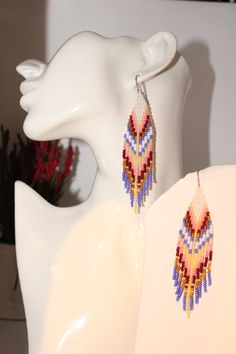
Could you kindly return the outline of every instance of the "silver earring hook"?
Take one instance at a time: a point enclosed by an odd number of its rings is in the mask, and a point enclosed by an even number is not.
[[[200,179],[199,170],[197,170],[197,177],[198,183],[198,187],[200,187]]]
[[[135,76],[135,81],[138,94],[139,93],[143,93],[141,94],[145,95],[144,83],[143,82],[139,83],[138,81],[138,77],[142,75],[138,74]]]
[[[135,81],[137,90],[137,92],[141,92],[141,87],[139,83],[138,82],[138,78],[140,75],[141,74],[137,74],[135,77]]]

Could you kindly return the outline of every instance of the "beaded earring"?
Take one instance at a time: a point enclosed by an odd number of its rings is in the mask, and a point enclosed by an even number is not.
[[[211,267],[213,252],[213,227],[204,192],[202,187],[200,184],[199,171],[197,171],[198,186],[194,196],[184,217],[182,226],[179,232],[178,240],[177,244],[175,261],[172,278],[174,281],[174,285],[176,287],[176,299],[178,302],[183,294],[183,310],[187,312],[187,317],[190,318],[190,313],[194,308],[194,301],[197,305],[202,295],[202,289],[207,293],[207,286],[212,285],[211,271]]]
[[[137,79],[139,75],[136,75],[135,80],[137,91],[137,96],[135,105],[128,119],[126,131],[124,135],[123,146],[123,170],[122,177],[125,189],[130,196],[130,204],[134,209],[135,213],[139,213],[141,207],[143,207],[149,192],[152,188],[153,183],[156,183],[155,158],[156,154],[155,151],[156,131],[152,117],[150,105],[147,98],[144,83],[140,84]]]

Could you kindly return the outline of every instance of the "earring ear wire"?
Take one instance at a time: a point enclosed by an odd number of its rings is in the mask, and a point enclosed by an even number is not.
[[[197,175],[198,187],[200,187],[200,173],[198,169],[197,171]]]
[[[138,73],[135,77],[135,80],[137,93],[142,93],[147,100],[145,86],[143,81],[139,82],[138,81],[138,77],[142,76],[139,74]]]
[[[139,86],[138,79],[138,78],[140,75],[141,74],[137,74],[135,77],[135,81],[137,90],[138,93],[140,88]]]

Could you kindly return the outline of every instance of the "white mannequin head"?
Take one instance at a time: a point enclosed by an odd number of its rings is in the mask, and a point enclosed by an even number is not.
[[[57,139],[65,137],[72,137],[83,138],[83,130],[86,131],[86,121],[101,119],[101,124],[105,124],[103,118],[111,119],[116,116],[119,111],[123,110],[127,103],[127,99],[136,94],[135,83],[135,75],[140,74],[139,81],[147,81],[167,67],[175,57],[177,44],[173,34],[166,32],[159,32],[145,42],[128,37],[107,38],[93,32],[81,32],[69,39],[56,53],[48,65],[35,60],[27,60],[17,66],[17,71],[26,79],[21,85],[22,96],[20,103],[23,109],[28,112],[24,125],[24,130],[27,136],[36,140],[42,140]],[[79,135],[75,129],[75,124],[78,126]]]

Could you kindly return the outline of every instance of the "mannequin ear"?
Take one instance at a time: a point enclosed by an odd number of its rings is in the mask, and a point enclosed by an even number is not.
[[[145,65],[137,72],[140,76],[137,81],[141,82],[147,80],[156,75],[164,69],[171,63],[175,56],[177,48],[177,42],[176,38],[172,33],[166,32],[159,32],[153,36],[143,43],[143,51],[145,59]]]

